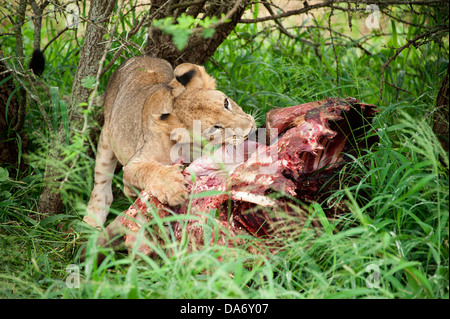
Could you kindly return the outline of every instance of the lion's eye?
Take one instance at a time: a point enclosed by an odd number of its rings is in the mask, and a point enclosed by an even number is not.
[[[225,97],[224,104],[224,108],[228,110],[231,110],[231,106],[228,99],[226,98]]]

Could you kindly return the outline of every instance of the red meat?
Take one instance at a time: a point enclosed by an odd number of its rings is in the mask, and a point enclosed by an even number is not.
[[[235,235],[244,232],[260,237],[271,236],[275,230],[283,225],[301,223],[301,216],[293,214],[300,210],[298,202],[315,202],[323,200],[331,190],[336,189],[338,174],[343,165],[351,160],[350,155],[357,157],[363,149],[370,148],[376,139],[367,137],[371,131],[370,121],[376,111],[373,105],[363,104],[353,98],[328,98],[323,100],[270,111],[267,115],[266,122],[267,139],[273,141],[268,145],[249,140],[237,146],[224,145],[209,156],[205,155],[191,163],[184,171],[185,177],[190,186],[192,196],[183,207],[165,207],[148,193],[143,191],[140,198],[118,219],[119,226],[126,229],[125,240],[128,247],[132,247],[135,243],[137,232],[143,224],[153,219],[156,210],[161,218],[174,214],[186,214],[189,208],[189,215],[197,216],[187,222],[186,232],[192,247],[202,245],[205,239],[204,226],[212,212],[219,228],[217,232],[211,231],[210,241],[225,245],[237,245],[241,240],[233,240]],[[181,223],[176,222],[167,226],[179,241],[183,235]],[[147,254],[152,254],[151,246],[140,243],[139,250]],[[113,226],[106,228],[117,227],[117,222]],[[154,245],[162,244],[153,241]]]

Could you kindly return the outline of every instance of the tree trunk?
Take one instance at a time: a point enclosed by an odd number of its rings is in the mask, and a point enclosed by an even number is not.
[[[20,103],[25,103],[25,101],[19,101],[18,97],[20,90],[16,90],[12,77],[0,86],[0,166],[6,163],[19,167],[19,163],[23,164],[19,156],[25,152],[27,143],[27,139],[25,134],[22,130],[23,126],[21,122],[25,115],[20,113],[24,108],[20,108]],[[6,72],[6,68],[3,62],[0,60],[0,82],[6,79],[11,74]],[[16,139],[16,138],[20,136],[20,145]],[[17,127],[17,131],[13,130]]]
[[[59,179],[62,173],[57,164],[62,160],[63,143],[65,139],[64,130],[61,125],[54,135],[53,144],[49,148],[43,182],[43,187],[38,204],[38,211],[40,215],[47,216],[62,213],[64,208],[62,198],[58,188],[60,183]],[[38,219],[38,215],[34,215],[33,218]]]
[[[116,4],[116,0],[98,0],[91,2],[91,7],[89,13],[88,20],[93,23],[88,23],[86,29],[83,46],[80,55],[80,59],[74,79],[71,96],[71,107],[73,111],[78,112],[78,103],[83,102],[87,102],[90,94],[92,90],[84,87],[81,84],[81,80],[89,76],[96,76],[100,60],[103,54],[105,47],[105,41],[104,37],[107,32],[107,26],[111,15]]]
[[[209,3],[208,1],[187,7],[168,6],[166,10],[158,10],[167,1],[161,0],[155,0],[149,13],[155,16],[155,19],[161,19],[168,16],[176,18],[183,13],[196,17],[203,13],[202,17],[211,17],[215,16],[220,18],[222,14],[232,13],[228,22],[216,26],[214,36],[208,39],[204,38],[200,35],[194,34],[190,36],[187,46],[181,52],[177,49],[171,39],[170,35],[165,34],[160,30],[151,26],[149,27],[148,36],[148,41],[145,48],[145,54],[165,59],[174,66],[187,62],[197,64],[204,64],[214,53],[218,47],[227,37],[236,26],[242,16],[249,1],[247,0],[220,1]],[[173,11],[171,7],[176,7]]]
[[[448,152],[449,150],[449,75],[448,70],[443,80],[439,91],[437,97],[435,107],[436,110],[433,117],[433,130],[439,139],[445,151]]]
[[[82,125],[82,120],[81,111],[78,105],[81,102],[87,102],[90,94],[92,90],[82,86],[82,79],[91,76],[95,77],[98,69],[105,45],[104,35],[106,34],[109,20],[115,6],[116,1],[106,0],[91,1],[91,6],[89,10],[88,21],[85,34],[83,47],[81,51],[79,64],[74,79],[69,108],[69,119],[71,127],[79,130]],[[62,161],[63,156],[64,130],[60,127],[55,134],[54,143],[50,149],[48,156],[47,163],[44,175],[44,183],[38,205],[38,210],[40,214],[51,215],[61,213],[63,208],[63,204],[61,195],[59,191],[60,179],[62,174],[57,164]]]
[[[20,161],[19,154],[23,151],[26,146],[26,137],[22,130],[25,116],[26,96],[24,90],[20,88],[14,93],[15,87],[12,78],[0,86],[0,103],[1,107],[0,112],[0,163],[8,163],[14,165],[19,165]],[[20,0],[17,4],[17,8],[15,14],[15,22],[13,28],[16,44],[15,48],[17,60],[17,67],[19,71],[23,72],[24,55],[23,48],[22,27],[25,21],[25,17],[27,6],[27,0]],[[5,62],[0,61],[0,81],[12,74],[6,73],[7,67]],[[20,137],[21,141],[21,146],[16,142],[16,136]],[[1,56],[4,57],[3,52],[0,47]]]

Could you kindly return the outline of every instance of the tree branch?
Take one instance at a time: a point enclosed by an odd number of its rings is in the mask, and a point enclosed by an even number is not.
[[[70,29],[67,26],[63,29],[54,37],[47,43],[41,51],[42,51],[43,54],[48,47],[49,47],[52,42],[53,42],[60,36],[65,32]]]
[[[131,29],[127,34],[125,39],[117,38],[118,41],[123,42],[121,46],[118,48],[113,57],[103,69],[101,72],[100,77],[102,77],[114,64],[121,54],[121,53],[126,46],[129,42],[129,38],[130,38],[139,31],[142,26],[149,15],[149,11],[147,11],[144,15]],[[111,34],[112,38],[113,34]],[[111,43],[109,46],[110,47]]]
[[[448,2],[445,0],[422,0],[418,1],[396,0],[334,0],[328,0],[323,2],[306,6],[300,9],[292,10],[288,11],[275,15],[271,15],[254,19],[242,19],[238,22],[247,24],[256,23],[289,17],[295,15],[297,15],[311,11],[311,10],[325,7],[329,7],[335,9],[341,10],[347,12],[349,11],[348,7],[346,8],[341,7],[332,5],[335,4],[345,3],[349,6],[351,3],[358,4],[375,4],[380,6],[393,5],[412,5],[435,6],[439,6]]]
[[[241,19],[240,18],[239,23],[255,23],[273,20],[284,18],[295,15],[298,15],[318,8],[327,7],[333,3],[335,1],[329,0],[324,2],[312,5],[309,5],[303,8],[294,10],[287,11],[276,15],[272,15],[264,17],[252,19]]]
[[[392,56],[381,66],[380,89],[380,90],[378,102],[379,104],[382,98],[383,89],[383,85],[385,82],[384,77],[385,71],[388,65],[404,50],[414,44],[418,41],[424,38],[429,36],[433,36],[437,35],[441,33],[448,32],[449,25],[445,25],[439,27],[434,30],[423,33],[416,36],[405,44],[396,50],[393,56]]]

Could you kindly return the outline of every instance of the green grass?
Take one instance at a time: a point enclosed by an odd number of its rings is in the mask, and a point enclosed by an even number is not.
[[[0,173],[0,298],[449,298],[449,287],[449,204],[448,155],[439,144],[430,127],[438,85],[448,64],[448,42],[444,49],[431,42],[417,49],[408,50],[396,59],[387,74],[390,82],[401,84],[410,94],[385,85],[383,99],[378,106],[379,112],[372,124],[373,131],[379,138],[379,144],[361,154],[340,173],[341,187],[324,202],[305,207],[309,214],[304,227],[293,230],[276,255],[264,246],[269,243],[246,237],[246,246],[230,248],[212,245],[190,252],[185,243],[173,243],[169,238],[164,243],[172,249],[157,248],[158,258],[152,259],[135,252],[129,254],[105,250],[107,258],[97,267],[95,257],[100,248],[95,245],[98,234],[83,229],[81,219],[93,182],[94,160],[86,155],[87,148],[82,137],[72,142],[66,152],[66,159],[60,163],[61,177],[68,173],[68,180],[61,191],[65,201],[65,213],[57,216],[41,216],[37,220],[29,217],[36,213],[47,149],[52,140],[51,134],[42,129],[43,120],[38,111],[32,108],[27,117],[30,140],[27,172],[5,167]],[[315,50],[295,40],[280,38],[275,34],[262,34],[249,45],[246,36],[255,32],[254,25],[238,27],[239,38],[234,33],[221,45],[214,56],[214,63],[208,62],[206,68],[217,80],[217,86],[256,117],[259,125],[264,125],[266,112],[274,107],[281,107],[322,99],[327,96],[352,96],[364,102],[377,104],[379,88],[379,68],[393,50],[382,47],[386,39],[376,38],[369,49],[372,55],[365,57],[358,48],[337,46],[340,71],[337,87],[334,54],[330,46],[321,45]],[[73,42],[58,41],[48,55],[49,67],[44,75],[45,81],[65,94],[71,86],[71,74],[77,58],[72,55],[76,47]],[[114,179],[114,209],[117,214],[127,208],[131,202],[121,194],[121,174]],[[346,214],[332,220],[323,219],[323,209],[344,202],[349,208]],[[68,288],[66,284],[72,273],[65,271],[71,263],[79,267],[81,283],[79,288]],[[318,31],[310,30],[301,35],[323,43],[328,40]],[[247,248],[259,242],[262,254],[251,254]],[[81,263],[79,256],[83,246],[90,257]],[[83,154],[72,169],[73,158],[79,151]],[[314,227],[312,220],[321,222],[322,227]],[[99,89],[104,91],[107,75]],[[32,35],[28,28],[25,33],[28,39]],[[137,43],[144,33],[135,35]],[[356,179],[360,181],[355,184],[346,182]],[[153,225],[148,225],[148,231],[153,232]],[[50,111],[50,101],[44,106]]]

